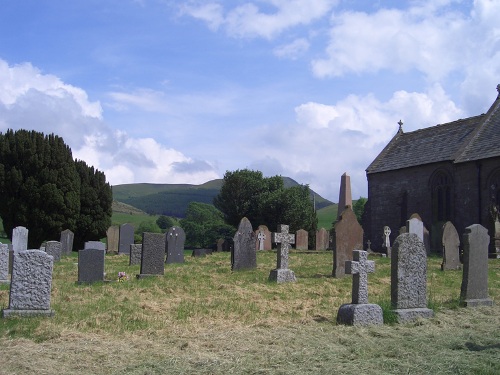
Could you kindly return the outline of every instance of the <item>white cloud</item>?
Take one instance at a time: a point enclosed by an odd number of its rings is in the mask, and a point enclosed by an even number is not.
[[[294,60],[305,53],[309,49],[310,43],[304,38],[299,38],[288,44],[280,46],[274,49],[274,53],[277,57],[284,58],[288,58]]]
[[[290,28],[301,25],[305,25],[326,15],[338,1],[336,0],[261,0],[260,3],[265,7],[274,9],[274,12],[266,12],[257,6],[255,2],[249,2],[231,9],[227,11],[224,16],[221,3],[212,2],[208,4],[200,3],[192,4],[194,3],[185,4],[180,7],[182,14],[186,14],[206,22],[211,30],[215,30],[223,26],[230,36],[240,38],[250,38],[259,37],[267,39],[272,39],[284,31]]]

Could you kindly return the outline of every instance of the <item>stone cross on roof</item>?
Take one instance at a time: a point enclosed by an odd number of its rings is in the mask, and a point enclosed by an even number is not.
[[[266,236],[264,232],[263,231],[259,231],[257,238],[259,242],[259,250],[264,250],[264,241],[266,238]]]
[[[360,250],[353,250],[353,261],[345,261],[345,274],[353,274],[352,295],[352,304],[368,304],[368,273],[373,273],[375,269],[375,262],[367,260],[368,256],[368,252]]]
[[[276,243],[278,244],[277,253],[277,269],[288,269],[288,265],[290,244],[295,244],[295,234],[289,234],[289,225],[278,225],[278,232],[272,232],[272,242]]]

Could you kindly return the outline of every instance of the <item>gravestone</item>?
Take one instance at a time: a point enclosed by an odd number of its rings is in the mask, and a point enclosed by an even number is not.
[[[256,258],[256,236],[252,229],[252,225],[248,219],[245,216],[239,223],[238,229],[233,238],[234,246],[231,255],[231,270],[236,271],[246,269],[254,269],[257,267]]]
[[[130,256],[129,265],[136,265],[141,263],[142,244],[131,244],[130,247]]]
[[[488,295],[488,248],[490,240],[487,229],[477,223],[466,228],[463,237],[464,254],[463,277],[461,287],[461,305],[467,307],[472,307],[484,305],[487,306],[492,306],[492,300]]]
[[[191,257],[206,257],[207,253],[207,249],[201,248],[197,249],[193,249]]]
[[[443,260],[441,266],[441,270],[455,270],[460,269],[459,249],[460,241],[458,233],[455,227],[452,223],[448,221],[443,225],[442,236],[443,256]]]
[[[345,276],[345,262],[353,259],[353,251],[356,249],[363,249],[363,230],[356,217],[352,209],[349,207],[344,210],[339,219],[335,224],[335,247],[333,253],[333,270],[332,275],[336,278],[341,278]]]
[[[345,273],[353,275],[352,292],[352,304],[343,304],[339,309],[337,316],[337,323],[339,324],[367,326],[368,325],[379,325],[383,324],[383,315],[381,307],[378,305],[368,303],[368,274],[375,271],[375,261],[368,261],[368,252],[360,250],[353,250],[353,261],[346,261],[345,268]]]
[[[132,224],[127,223],[120,225],[119,234],[119,244],[118,253],[121,254],[129,254],[130,250],[130,245],[135,243],[134,242],[134,228]]]
[[[256,247],[257,250],[262,251],[262,250],[267,251],[272,249],[271,237],[271,233],[268,228],[268,227],[264,225],[260,225],[256,231],[255,232],[257,240]]]
[[[299,229],[296,233],[296,239],[295,248],[298,250],[308,250],[308,233],[307,231],[303,229]]]
[[[9,273],[9,250],[7,245],[5,244],[0,243],[0,284],[4,284],[9,283],[8,277]]]
[[[423,221],[418,213],[412,214],[407,222],[406,229],[406,233],[413,233],[417,234],[424,244],[426,251],[427,255],[429,255],[431,246],[430,243],[430,235],[428,229],[424,226]]]
[[[217,248],[216,252],[222,252],[223,250],[224,239],[223,238],[219,238],[221,239],[218,239],[216,244]]]
[[[424,244],[418,236],[414,233],[405,233],[398,236],[393,244],[391,262],[391,304],[399,323],[410,322],[420,317],[425,318],[429,318],[433,316],[433,311],[427,308],[427,297],[426,293],[427,273],[427,255]]]
[[[341,176],[341,180],[339,194],[339,200],[337,216],[337,221],[347,206],[352,207],[352,198],[351,189],[350,176],[345,173]]]
[[[53,261],[55,262],[59,262],[61,258],[62,252],[62,246],[61,242],[57,241],[47,241],[45,245],[45,252],[50,255],[53,256]]]
[[[118,253],[119,247],[119,236],[120,230],[118,226],[114,225],[108,228],[106,232],[107,238],[107,252],[110,253],[114,253],[114,254]]]
[[[61,247],[61,251],[62,255],[68,255],[72,253],[73,249],[74,234],[71,230],[67,229],[63,231],[62,230],[60,237]]]
[[[166,236],[167,243],[166,248],[167,255],[166,262],[168,264],[180,263],[184,263],[184,247],[186,236],[184,231],[181,227],[173,226],[169,230]]]
[[[104,279],[105,249],[99,249],[87,248],[83,250],[79,250],[78,255],[78,284],[100,282],[98,281],[104,281]]]
[[[269,277],[269,281],[274,281],[278,283],[295,282],[296,278],[294,272],[288,268],[290,245],[295,243],[295,236],[289,233],[289,225],[279,225],[277,232],[272,232],[272,242],[277,243],[277,265],[276,269],[271,270]]]
[[[28,229],[22,226],[18,226],[18,227],[13,228],[12,235],[12,242],[14,254],[20,251],[27,250],[28,240]]]
[[[30,317],[31,316],[50,316],[54,315],[54,311],[50,309],[52,279],[53,263],[53,257],[42,251],[38,250],[20,250],[15,254],[11,279],[9,299],[9,308],[3,311],[3,317],[16,316]]]
[[[387,256],[388,257],[390,258],[391,256],[391,249],[390,238],[391,230],[389,226],[384,226],[383,232],[384,234],[383,239],[384,237],[384,242],[382,247],[385,248]]]
[[[325,250],[328,248],[329,242],[329,232],[324,228],[322,228],[316,232],[316,250]]]
[[[84,249],[96,249],[105,251],[106,249],[106,244],[100,241],[88,241],[84,243]]]
[[[140,274],[136,276],[139,278],[148,276],[159,275],[164,275],[164,263],[166,244],[166,234],[144,232],[142,235],[142,246],[141,261]]]

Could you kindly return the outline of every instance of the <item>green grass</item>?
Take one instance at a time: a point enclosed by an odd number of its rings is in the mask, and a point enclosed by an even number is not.
[[[270,270],[275,267],[275,252],[258,252],[258,269],[231,273],[229,253],[218,253],[202,258],[193,258],[185,251],[185,264],[165,265],[165,276],[140,279],[134,277],[139,271],[139,266],[128,266],[128,257],[121,255],[106,255],[105,271],[109,280],[115,280],[119,271],[125,271],[130,277],[128,281],[77,285],[77,254],[65,257],[54,266],[51,307],[57,312],[53,318],[0,319],[1,374],[48,374],[56,372],[63,374],[228,374],[320,374],[343,373],[397,374],[454,373],[494,374],[500,372],[500,343],[500,307],[468,309],[457,307],[462,273],[458,271],[440,272],[440,257],[428,258],[428,305],[435,310],[435,318],[404,325],[395,324],[390,307],[390,259],[374,257],[377,272],[369,275],[369,301],[383,306],[385,326],[359,328],[336,325],[336,314],[340,305],[351,301],[351,278],[335,279],[331,277],[332,252],[311,253],[291,252],[290,266],[299,280],[291,284],[275,284],[267,280]],[[489,294],[495,300],[500,299],[500,261],[492,259],[489,263]],[[0,287],[0,309],[8,306],[8,287],[4,285]]]
[[[318,229],[324,228],[329,231],[332,227],[334,221],[336,220],[337,216],[338,205],[337,204],[333,204],[320,209],[316,211],[318,220]]]

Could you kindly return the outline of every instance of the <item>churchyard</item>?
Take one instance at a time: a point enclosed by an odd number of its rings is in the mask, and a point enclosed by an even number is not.
[[[395,324],[396,317],[391,311],[391,259],[369,256],[375,267],[368,277],[368,301],[382,306],[384,325],[356,327],[335,324],[337,312],[342,304],[352,302],[352,276],[332,278],[332,251],[307,252],[291,250],[288,262],[296,277],[296,282],[282,284],[269,281],[270,270],[276,268],[276,251],[257,251],[256,268],[231,272],[231,257],[229,252],[215,252],[204,257],[191,257],[191,251],[184,251],[184,263],[165,264],[164,275],[136,279],[140,265],[129,265],[129,255],[105,255],[105,281],[91,284],[78,284],[78,255],[73,253],[54,263],[50,304],[55,316],[0,319],[1,374],[163,374],[167,373],[206,374],[244,373],[249,374],[348,374],[455,373],[495,374],[500,372],[500,308],[497,303],[492,307],[463,308],[458,305],[463,272],[459,270],[441,271],[442,257],[432,255],[427,258],[427,306],[434,311],[434,317],[405,324]],[[488,262],[488,292],[491,299],[498,301],[500,297],[500,261],[491,258]],[[9,303],[9,286],[0,284],[0,308],[6,309]],[[125,272],[129,279],[117,282],[119,272]]]

